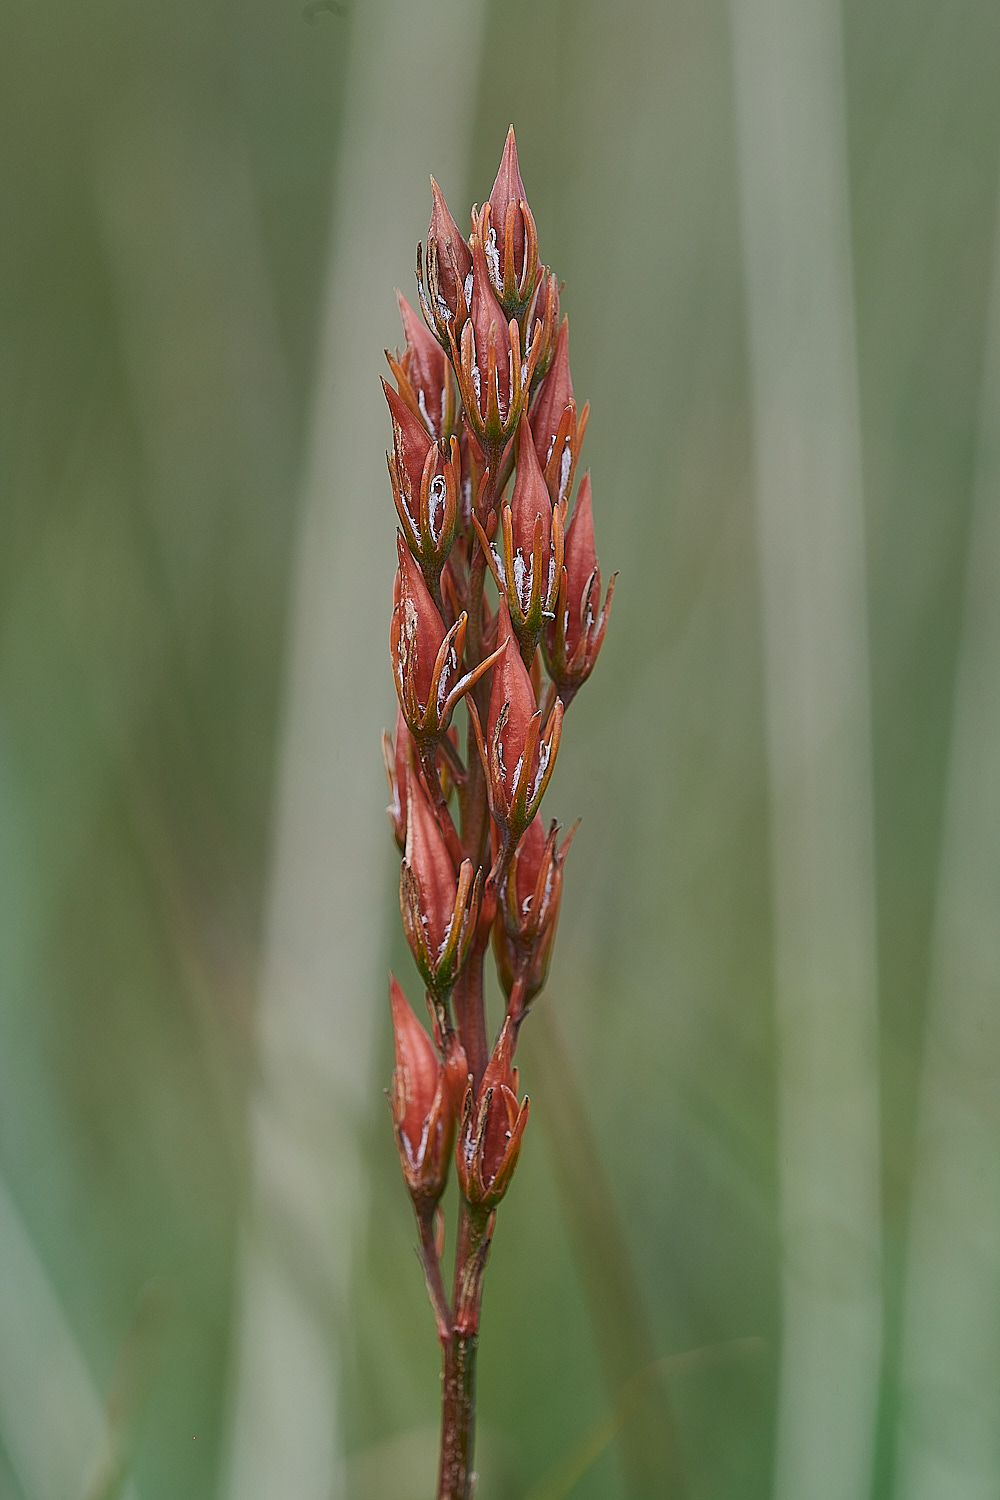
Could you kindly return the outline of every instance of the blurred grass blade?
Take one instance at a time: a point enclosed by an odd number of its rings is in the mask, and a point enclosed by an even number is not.
[[[169,1307],[166,1287],[155,1281],[142,1288],[135,1313],[118,1358],[106,1407],[106,1432],[105,1447],[92,1481],[86,1488],[86,1500],[119,1500],[124,1490],[133,1458],[136,1439],[158,1371]]]
[[[916,1141],[915,1169],[905,1275],[896,1487],[897,1500],[974,1500],[1000,1494],[1000,960],[1000,421],[1000,224],[998,219],[991,303],[989,311],[958,666],[950,747]]]
[[[765,1348],[763,1339],[750,1337],[683,1353],[656,1361],[633,1377],[622,1390],[612,1408],[592,1429],[557,1468],[527,1495],[526,1500],[566,1500],[577,1483],[613,1439],[625,1430],[640,1410],[649,1387],[658,1386],[664,1374],[676,1374],[723,1360],[759,1354]]]
[[[731,0],[743,251],[746,288],[762,606],[771,835],[778,1058],[779,1177],[783,1332],[774,1494],[780,1500],[867,1500],[871,1489],[881,1356],[880,1146],[877,1053],[877,989],[866,577],[840,17],[838,0]]]
[[[593,1427],[591,1431],[580,1444],[558,1467],[552,1476],[530,1491],[527,1500],[565,1500],[577,1483],[627,1422],[629,1413],[621,1401]]]
[[[407,281],[429,212],[428,174],[432,169],[445,183],[464,176],[483,15],[483,4],[433,0],[419,6],[389,0],[383,4],[352,7],[348,84],[333,200],[334,214],[310,441],[292,593],[287,693],[259,1016],[261,1087],[253,1106],[254,1199],[244,1238],[240,1324],[229,1462],[223,1489],[230,1500],[329,1500],[343,1485],[337,1430],[338,1322],[346,1308],[352,1239],[366,1200],[357,1126],[377,1096],[371,1072],[374,1035],[386,1014],[385,963],[389,837],[383,826],[384,788],[377,736],[394,712],[383,612],[391,596],[393,515],[383,466],[388,427],[379,380],[383,348],[400,342],[393,286]],[[399,103],[439,71],[442,45],[447,46],[449,83],[419,132],[406,127]]]
[[[5,1183],[0,1179],[0,1435],[26,1500],[65,1500],[82,1492],[85,1476],[100,1446],[104,1424],[100,1400],[71,1330]],[[131,1486],[125,1492],[135,1500]]]
[[[286,491],[292,479],[294,416],[247,146],[224,109],[207,107],[194,89],[165,87],[161,81],[131,89],[103,123],[94,153],[96,194],[113,282],[123,352],[149,476],[148,509],[172,631],[188,673],[198,680],[214,643],[212,611],[219,591],[234,582],[240,628],[236,660],[248,658],[258,670],[272,644],[268,591],[273,588],[271,562],[281,539],[282,518],[273,496]],[[230,712],[250,713],[237,703]]]
[[[634,1392],[628,1411],[635,1418],[622,1436],[620,1451],[628,1494],[638,1500],[679,1500],[685,1493],[682,1459],[674,1418],[613,1193],[590,1126],[586,1104],[552,1003],[539,1004],[524,1036],[540,1077],[539,1108],[553,1158],[554,1172],[608,1392]],[[625,1416],[617,1418],[583,1467],[623,1428]]]

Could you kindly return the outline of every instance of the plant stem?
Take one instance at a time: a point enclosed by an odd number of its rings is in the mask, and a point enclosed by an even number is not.
[[[459,788],[462,829],[462,842],[466,853],[477,869],[485,863],[487,824],[487,805],[485,780],[470,713],[468,725],[466,775],[465,785]],[[476,696],[476,704],[482,724],[486,723],[486,705]],[[472,692],[473,697],[478,693],[480,683]]]
[[[439,1341],[445,1349],[451,1337],[451,1314],[444,1286],[434,1232],[434,1211],[417,1214],[420,1237],[420,1257],[424,1270],[428,1293],[434,1313]]]
[[[417,748],[425,784],[432,799],[439,824],[457,873],[461,866],[465,855],[464,848],[454,825],[441,784],[437,764],[436,747],[428,748],[423,743]]]
[[[475,1411],[475,1373],[482,1277],[488,1255],[494,1215],[475,1211],[462,1202],[455,1259],[454,1322],[448,1337],[442,1337],[440,1314],[441,1298],[432,1293],[444,1355],[441,1440],[437,1500],[472,1500]],[[451,993],[455,1022],[473,1078],[473,1091],[477,1094],[489,1056],[484,997],[484,959],[489,940],[490,922],[481,920],[471,951]],[[489,825],[485,778],[470,717],[465,781],[459,786],[462,849],[478,868],[485,865]],[[483,658],[483,599],[487,558],[477,544],[471,560],[467,598],[466,657],[470,669]],[[489,471],[481,500],[482,517],[487,519],[496,502],[495,474],[500,452],[488,455]],[[473,689],[482,722],[486,722],[488,704],[485,683]]]
[[[474,1082],[474,1092],[478,1093],[478,1089],[488,1060],[488,1043],[485,1017],[483,968],[485,949],[479,947],[478,937],[452,990],[452,1002],[456,1026]]]
[[[465,965],[454,986],[452,1000],[457,1028],[477,1090],[485,1069],[489,1053],[485,1014],[483,965],[489,929],[482,939],[478,935]],[[475,866],[481,868],[485,864],[488,827],[486,784],[470,717],[464,785],[459,787],[462,847]],[[471,561],[467,601],[468,623],[465,648],[468,668],[474,668],[482,659],[482,623],[486,560],[481,548],[477,544]],[[481,500],[482,514],[487,517],[495,502],[495,491],[490,471]],[[473,689],[482,722],[486,723],[485,683]]]
[[[482,1280],[489,1249],[494,1215],[473,1210],[463,1201],[460,1214],[456,1251],[454,1297],[454,1329],[444,1351],[441,1443],[437,1500],[471,1500],[475,1413],[475,1365],[477,1349]]]
[[[474,1435],[475,1364],[478,1334],[461,1335],[456,1332],[444,1349],[444,1366],[441,1445],[437,1500],[470,1500]]]

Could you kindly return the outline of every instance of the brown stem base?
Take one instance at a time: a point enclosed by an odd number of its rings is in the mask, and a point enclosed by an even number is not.
[[[474,1480],[475,1369],[483,1275],[491,1243],[495,1214],[473,1209],[464,1201],[460,1213],[456,1251],[453,1329],[444,1349],[441,1443],[437,1500],[471,1500]]]
[[[437,1500],[471,1500],[473,1478],[472,1465],[474,1449],[475,1387],[475,1369],[478,1333],[464,1334],[456,1332],[444,1351],[442,1426]]]

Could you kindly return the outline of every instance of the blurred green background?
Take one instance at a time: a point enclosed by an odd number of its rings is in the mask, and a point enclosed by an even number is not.
[[[382,1092],[392,1068],[384,976],[390,963],[418,997],[395,914],[396,867],[383,806],[378,733],[394,712],[386,644],[393,548],[379,364],[396,331],[393,284],[414,300],[412,246],[425,231],[434,171],[458,220],[488,193],[511,119],[544,257],[565,281],[575,394],[593,405],[586,443],[602,568],[621,574],[602,662],[569,717],[547,807],[567,824],[580,815],[547,997],[583,1090],[654,1356],[663,1368],[692,1498],[771,1495],[779,1421],[782,1279],[768,750],[731,15],[723,0],[484,0],[484,6],[375,0],[5,2],[0,84],[0,1500],[109,1495],[126,1467],[142,1500],[366,1500],[431,1495],[438,1357]],[[990,0],[845,0],[842,98],[864,497],[877,937],[882,1340],[868,1486],[816,1489],[815,1495],[923,1495],[902,1470],[907,1250],[920,1152],[917,1127],[973,495],[997,413],[983,394],[1000,161],[1000,9]],[[544,1118],[553,1053],[527,1027],[521,1075],[537,1106],[487,1274],[481,1354],[481,1497],[633,1495],[620,1445],[599,1443],[621,1374],[602,1343],[600,1277],[559,1194],[560,1136]],[[356,868],[369,909],[344,956],[353,992],[330,1000],[329,1056],[305,1105],[308,1169],[261,1146],[257,1124],[280,1020],[254,1027],[282,972],[267,960],[284,778],[296,776],[295,717],[314,678],[297,674],[327,554],[302,542],[310,506],[322,509],[340,607],[312,659],[331,674],[330,753],[315,760],[330,800],[327,864],[301,870],[319,934]],[[283,1261],[304,1332],[253,1440],[301,1460],[277,1487],[241,1456],[254,1380],[246,1324],[263,1152],[308,1220],[311,1174],[329,1185],[341,1260],[323,1263],[323,1223]],[[941,1389],[932,1406],[949,1479],[926,1495],[996,1496],[1000,1469]],[[983,1033],[981,1095],[983,1153],[996,1144],[996,1037]],[[590,1439],[597,1456],[570,1492],[552,1477]],[[323,1126],[339,1078],[351,1079],[347,1125]],[[994,1427],[995,1363],[974,1377]],[[346,269],[375,259],[385,283],[352,283]],[[1000,1252],[1000,1226],[975,1230],[986,1264]],[[969,943],[993,941],[986,899]],[[393,141],[414,182],[398,195]],[[420,38],[422,54],[392,48],[402,32]]]

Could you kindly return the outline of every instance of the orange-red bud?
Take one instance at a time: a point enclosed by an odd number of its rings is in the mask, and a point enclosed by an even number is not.
[[[464,611],[448,630],[401,535],[397,533],[398,568],[394,586],[394,604],[390,627],[390,648],[398,699],[409,729],[419,743],[438,742],[447,728],[456,703],[492,667],[495,657],[490,655],[464,676],[460,672],[467,622]]]
[[[407,819],[405,848],[400,880],[400,904],[404,928],[414,959],[428,987],[439,996],[449,991],[471,945],[479,910],[482,873],[474,874],[471,860],[464,860],[457,874],[444,836],[422,780],[412,764],[406,768]]]
[[[566,531],[564,553],[564,564],[554,622],[546,629],[544,638],[546,662],[553,681],[567,705],[593,670],[604,638],[617,575],[612,578],[602,607],[601,602],[601,579],[594,541],[590,477],[588,472],[581,482],[574,512]]]
[[[516,478],[511,504],[501,509],[499,546],[492,546],[477,517],[474,522],[500,593],[504,597],[525,664],[532,662],[545,619],[552,619],[563,562],[563,506],[553,510],[537,457],[527,417],[521,417]]]
[[[589,414],[589,405],[585,405],[578,419],[568,358],[568,320],[564,318],[560,327],[552,363],[533,400],[530,411],[530,423],[536,451],[553,504],[566,500],[571,492],[573,477]]]
[[[488,1210],[495,1207],[507,1191],[517,1163],[530,1108],[529,1098],[518,1103],[518,1071],[511,1066],[513,1029],[509,1018],[504,1024],[475,1098],[470,1085],[466,1094],[456,1153],[457,1170],[463,1195],[474,1208]]]
[[[447,350],[451,338],[456,338],[468,316],[470,289],[467,283],[473,266],[470,248],[458,229],[436,181],[431,176],[432,210],[427,236],[426,279],[425,285],[421,246],[417,246],[417,272],[419,297],[422,311],[429,327],[434,330],[443,347]]]
[[[407,765],[414,764],[415,745],[398,704],[394,736],[383,730],[383,755],[391,799],[388,812],[397,843],[402,850],[405,844],[407,815],[406,786]]]
[[[562,844],[558,844],[559,825],[553,820],[546,835],[537,817],[529,824],[518,845],[511,865],[493,929],[494,948],[500,980],[509,1000],[518,973],[523,979],[522,1010],[542,988],[546,979],[558,918],[562,889],[562,867],[577,825],[573,827]]]
[[[405,378],[409,390],[401,393],[420,418],[430,435],[440,441],[450,435],[454,416],[454,404],[449,362],[436,338],[432,336],[405,297],[397,291],[397,298],[406,340],[406,350],[398,365]]]
[[[544,377],[551,365],[555,351],[560,302],[558,281],[550,269],[539,272],[531,299],[521,321],[525,346],[530,348],[534,363],[532,379],[537,382]]]
[[[538,457],[543,467],[548,461],[563,411],[574,399],[572,381],[568,357],[568,319],[564,317],[558,333],[553,361],[533,399],[530,412],[531,425]]]
[[[561,732],[563,705],[557,697],[543,733],[530,678],[516,645],[505,597],[501,593],[498,616],[497,659],[493,674],[487,728],[488,753],[473,701],[469,700],[470,714],[484,766],[491,814],[509,846],[518,840],[537,809],[553,769]]]
[[[528,827],[518,844],[508,881],[509,890],[516,903],[516,911],[519,927],[521,917],[537,917],[537,910],[533,911],[535,887],[542,869],[549,841],[542,824],[536,818]]]
[[[460,341],[450,334],[452,359],[470,428],[485,451],[494,453],[490,463],[495,463],[515,430],[528,395],[539,351],[536,347],[526,348],[522,359],[520,331],[516,319],[508,323],[490,282],[481,236],[474,234],[471,241],[473,260],[470,315],[461,332]]]
[[[387,810],[400,851],[405,847],[407,817],[406,773],[408,765],[417,770],[419,764],[417,748],[398,703],[394,734],[383,731],[382,739],[383,755],[390,795],[390,804]],[[436,768],[440,784],[447,799],[453,780],[453,769],[442,741],[437,753]],[[456,731],[453,725],[444,737],[451,741],[451,749],[457,753]]]
[[[527,417],[522,417],[515,484],[511,501],[512,537],[515,550],[515,572],[530,575],[530,562],[537,517],[542,520],[542,556],[545,561],[550,559],[552,532],[552,505],[533,443]],[[530,577],[523,575],[516,590],[525,609],[530,593]],[[542,596],[546,599],[556,583],[554,577],[542,581]],[[518,557],[522,567],[517,567]]]
[[[487,204],[479,218],[478,226],[486,254],[491,284],[496,295],[508,316],[519,316],[531,295],[540,268],[537,256],[537,233],[520,174],[514,133],[512,125],[508,132],[497,176]]]
[[[470,249],[448,207],[445,199],[435,179],[431,177],[432,207],[427,236],[428,246],[435,245],[440,265],[439,290],[453,316],[473,265]]]
[[[433,1044],[417,1018],[394,976],[389,977],[395,1060],[390,1101],[399,1156],[406,1184],[418,1212],[427,1212],[438,1202],[446,1185],[449,1162],[457,1121],[456,1096],[466,1070],[462,1049],[454,1042],[446,1065],[439,1060]]]
[[[498,246],[501,272],[504,268],[504,247],[502,241],[508,209],[514,209],[513,248],[516,275],[523,265],[525,244],[525,224],[520,209],[521,203],[526,203],[526,195],[519,168],[514,128],[510,125],[506,139],[499,168],[489,198],[494,223],[502,240]]]
[[[424,466],[428,453],[436,446],[425,425],[391,386],[383,379],[382,384],[390,410],[393,426],[393,447],[401,484],[413,524],[419,527],[419,497]]]
[[[458,441],[453,435],[449,446],[436,442],[407,402],[383,380],[383,386],[393,424],[393,452],[388,461],[397,513],[408,548],[419,562],[428,585],[440,597],[440,574],[454,540],[458,511],[460,480],[460,453]]]
[[[419,717],[410,711],[411,702],[423,715],[431,704],[435,662],[446,635],[444,622],[428,590],[420,569],[400,536],[396,536],[399,561],[390,634],[390,639],[398,696],[411,731],[415,732],[420,726]]]
[[[472,376],[477,398],[477,406],[485,422],[487,415],[487,405],[491,372],[489,354],[491,339],[495,344],[495,375],[500,414],[503,419],[509,409],[511,384],[510,357],[511,347],[508,322],[490,284],[482,242],[476,235],[473,239],[473,276],[470,318],[475,337],[475,372]]]
[[[453,914],[456,890],[456,874],[448,846],[422,780],[412,765],[405,771],[407,815],[404,859],[416,884],[421,921],[430,953],[436,958],[444,947]]]
[[[582,481],[574,512],[568,528],[564,553],[567,575],[567,596],[568,616],[566,628],[566,644],[570,653],[575,651],[581,636],[593,624],[593,612],[588,610],[594,585],[599,603],[600,589],[600,571],[595,548],[590,477],[588,472]]]
[[[536,713],[536,704],[530,678],[517,649],[511,626],[506,599],[501,595],[498,620],[498,645],[504,649],[493,671],[487,730],[490,743],[497,742],[503,789],[509,802],[513,796],[533,717]],[[537,743],[534,747],[534,763],[528,767],[529,778],[537,765]]]

